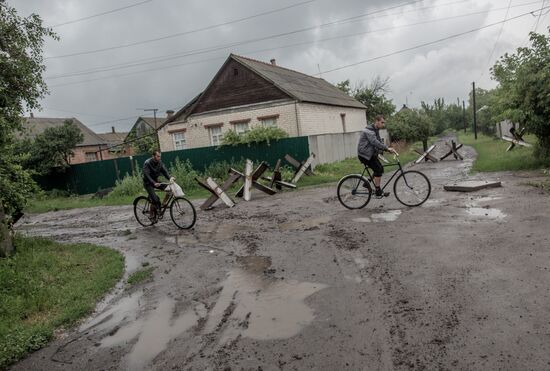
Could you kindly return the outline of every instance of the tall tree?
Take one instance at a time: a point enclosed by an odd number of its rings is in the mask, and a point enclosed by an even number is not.
[[[62,126],[52,127],[48,128],[42,133],[38,135],[30,145],[30,155],[26,165],[40,174],[46,174],[56,170],[63,170],[69,166],[73,151],[77,144],[81,143],[84,138],[83,134],[77,125],[71,120],[66,120]]]
[[[379,76],[375,76],[368,85],[364,82],[360,82],[353,88],[351,88],[349,79],[341,82],[336,85],[340,90],[353,97],[367,107],[366,113],[368,121],[373,121],[375,116],[380,114],[388,117],[394,113],[396,108],[391,99],[386,98],[386,94],[390,91],[389,86],[389,78],[383,78]]]
[[[509,119],[526,127],[528,131],[536,135],[538,140],[538,146],[537,155],[542,158],[550,158],[550,36],[531,32],[530,37],[531,46],[518,48],[513,55],[506,54],[491,68],[492,76],[499,84],[496,90],[496,104],[500,113],[499,118],[504,119]]]
[[[24,158],[14,153],[14,133],[21,128],[20,118],[26,109],[30,110],[39,108],[39,100],[47,94],[47,88],[42,76],[45,69],[43,62],[42,51],[45,37],[58,38],[50,29],[43,27],[42,21],[38,15],[33,14],[28,17],[20,17],[14,9],[7,4],[5,0],[0,0],[0,210],[0,256],[9,255],[13,250],[12,234],[9,227],[11,216],[21,210],[36,186],[30,177],[30,173],[22,168],[21,163]]]

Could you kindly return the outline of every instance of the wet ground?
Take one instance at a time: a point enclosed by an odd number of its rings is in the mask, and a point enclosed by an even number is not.
[[[91,242],[114,247],[125,254],[129,274],[147,264],[155,267],[153,280],[130,290],[121,284],[79,328],[64,334],[48,346],[15,365],[13,370],[204,369],[219,370],[392,369],[529,369],[546,370],[550,368],[550,197],[524,183],[535,180],[537,173],[500,173],[467,176],[475,154],[471,148],[463,148],[464,161],[447,160],[435,164],[425,163],[413,167],[428,174],[433,186],[431,198],[422,207],[408,208],[399,204],[393,196],[382,200],[373,199],[365,209],[352,211],[342,207],[336,199],[335,185],[264,196],[253,190],[251,202],[240,201],[232,210],[219,206],[215,210],[199,213],[195,230],[179,232],[168,219],[149,229],[137,226],[130,207],[108,207],[47,213],[26,218],[17,229],[33,235],[44,235],[63,242]],[[469,193],[445,192],[442,185],[466,179],[502,180],[503,187]]]

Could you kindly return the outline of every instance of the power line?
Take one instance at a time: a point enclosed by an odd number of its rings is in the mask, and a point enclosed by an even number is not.
[[[538,26],[539,22],[541,17],[543,8],[545,3],[545,0],[543,0],[542,3],[541,8],[539,12],[539,13],[535,27],[534,33],[535,31],[536,33]]]
[[[227,25],[241,22],[255,18],[279,12],[300,6],[317,1],[318,0],[308,0],[303,2],[280,8],[237,19],[196,29],[173,34],[151,39],[144,40],[110,47],[91,50],[79,52],[56,56],[46,57],[43,59],[55,59],[83,55],[92,54],[104,51],[119,49],[159,41],[182,36],[216,28]]]
[[[352,37],[379,32],[383,32],[394,29],[403,28],[426,24],[435,22],[448,20],[463,17],[481,14],[488,12],[489,11],[481,11],[467,14],[446,17],[430,20],[404,25],[388,27],[382,29],[366,31],[362,32],[327,38],[291,44],[273,48],[269,48],[247,52],[246,54],[252,54],[279,49],[304,45]],[[54,85],[51,86],[52,88],[73,85],[101,80],[127,76],[147,72],[164,70],[184,66],[202,63],[217,60],[225,59],[227,57],[216,57],[197,61],[196,61],[146,69],[132,72],[101,77],[95,79],[91,79],[71,82]],[[98,72],[106,72],[113,69],[107,69],[103,71],[95,71]],[[70,76],[62,76],[66,78]],[[138,66],[139,64],[134,65]]]
[[[483,29],[487,28],[514,20],[525,16],[531,14],[531,12],[527,12],[517,16],[509,18],[509,19],[497,22],[491,24],[476,28],[463,32],[455,34],[442,38],[429,42],[421,44],[376,57],[365,60],[360,61],[342,66],[321,72],[323,73],[327,73],[336,71],[366,63],[381,59],[406,52],[442,42],[451,39],[482,30]]]
[[[49,27],[51,28],[55,28],[70,24],[76,23],[82,21],[94,18],[124,10],[134,7],[139,6],[152,1],[153,0],[146,0],[141,2],[133,4],[119,8],[114,9],[100,13],[92,15],[65,22],[52,26]]]
[[[257,39],[252,39],[206,48],[197,49],[184,52],[180,52],[168,55],[163,57],[149,58],[128,63],[118,64],[79,71],[72,73],[48,76],[46,79],[55,79],[69,77],[86,75],[96,73],[118,70],[150,64],[202,54],[234,47],[265,40],[289,35],[295,33],[307,31],[317,28],[320,28],[333,23],[322,24],[314,27],[278,34],[268,36]],[[423,24],[434,21],[445,20],[481,14],[487,13],[500,10],[507,9],[506,7],[490,9],[461,15],[448,17],[416,23],[410,25],[400,26],[394,26],[383,30],[387,30]],[[519,7],[538,3],[538,0],[533,2],[521,4],[513,7]],[[372,31],[365,31],[356,35],[369,33]],[[338,21],[339,25],[345,23]]]
[[[485,68],[482,72],[480,78],[483,77],[485,71],[489,66],[493,55],[495,51],[500,38],[504,27],[505,23],[502,23],[500,28],[499,33],[496,39],[488,59],[487,64]],[[509,12],[511,6],[512,0],[509,0],[509,1],[506,13],[504,19],[505,20],[507,19]]]

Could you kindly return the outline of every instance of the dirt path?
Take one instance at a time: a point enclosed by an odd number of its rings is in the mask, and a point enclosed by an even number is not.
[[[14,366],[14,370],[185,369],[252,369],[256,370],[339,369],[550,369],[550,198],[525,184],[534,173],[500,173],[479,176],[503,181],[503,187],[466,194],[444,192],[442,186],[452,180],[465,178],[475,155],[471,148],[465,148],[466,161],[446,161],[415,166],[430,176],[434,190],[427,204],[410,210],[397,203],[394,197],[372,201],[365,210],[347,211],[336,200],[334,186],[290,192],[264,198],[255,191],[252,203],[241,202],[234,208],[200,212],[195,231],[177,231],[168,220],[148,229],[139,228],[133,219],[130,207],[108,207],[41,214],[26,219],[19,229],[33,235],[47,235],[59,241],[86,241],[115,247],[125,253],[130,273],[146,262],[155,267],[154,280],[128,292],[121,287],[103,303],[90,321]]]

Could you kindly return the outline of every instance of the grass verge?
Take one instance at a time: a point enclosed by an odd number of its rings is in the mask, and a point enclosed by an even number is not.
[[[0,369],[4,369],[10,364],[22,358],[27,354],[44,346],[53,336],[55,330],[61,327],[73,326],[78,320],[92,312],[96,303],[107,291],[111,289],[122,276],[124,267],[124,260],[121,254],[109,248],[88,244],[61,244],[47,239],[16,236],[16,253],[13,257],[0,260]]]
[[[136,271],[129,276],[127,280],[127,284],[131,286],[134,285],[150,280],[153,276],[154,267],[146,267],[148,268],[141,269]]]
[[[473,133],[458,132],[459,142],[473,147],[476,151],[478,156],[472,167],[473,172],[515,171],[520,170],[528,170],[539,169],[550,165],[550,163],[546,163],[535,158],[533,152],[533,147],[527,147],[517,146],[512,150],[506,153],[509,143],[503,140],[478,133],[478,138],[476,141]],[[536,144],[536,137],[528,134],[525,138],[528,143]]]
[[[69,209],[102,206],[131,205],[134,198],[145,193],[145,191],[132,196],[108,197],[101,199],[92,197],[92,195],[61,197],[48,197],[30,200],[25,210],[27,213],[37,213]],[[298,188],[320,185],[335,182],[345,175],[352,173],[361,173],[363,169],[363,165],[355,158],[352,158],[329,164],[318,165],[315,169],[315,176],[303,176],[298,183]],[[409,145],[398,149],[400,153],[400,160],[403,165],[417,158],[419,156],[411,150]],[[206,198],[210,196],[209,192],[201,188],[185,190],[186,196],[191,199],[197,199]],[[283,178],[288,180],[292,177],[292,173],[288,171],[283,171]],[[387,167],[386,172],[392,171],[395,167]],[[391,161],[391,155],[386,154],[386,158]],[[230,190],[237,190],[239,187],[234,187]]]

